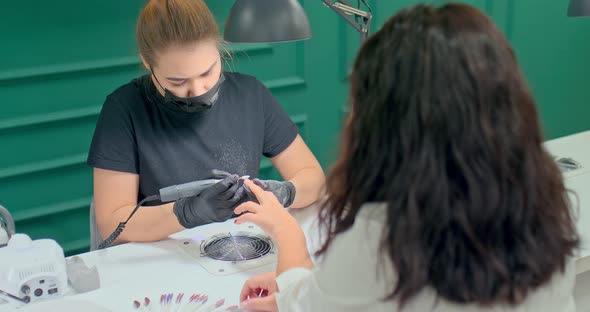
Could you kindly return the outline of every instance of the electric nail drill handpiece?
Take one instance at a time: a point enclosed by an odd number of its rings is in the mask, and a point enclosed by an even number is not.
[[[220,179],[208,179],[206,180],[201,180],[187,183],[183,184],[175,185],[163,188],[159,190],[160,201],[164,203],[178,200],[178,199],[190,197],[198,195],[204,190],[209,187],[221,181]]]

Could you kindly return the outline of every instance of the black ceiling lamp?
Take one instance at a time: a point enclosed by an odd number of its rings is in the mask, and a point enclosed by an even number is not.
[[[312,35],[307,15],[298,0],[236,0],[231,10],[225,25],[224,40],[231,43],[262,43],[285,42],[310,39]],[[347,0],[321,0],[324,4],[342,17],[360,33],[362,43],[369,35],[372,13],[370,8],[365,0],[360,0],[367,9],[367,11],[361,9],[360,5],[355,7]]]
[[[224,33],[224,40],[233,43],[260,43],[285,42],[303,40],[311,38],[311,28],[306,14],[298,0],[236,0],[226,21]]]
[[[590,0],[570,0],[569,6],[568,9],[568,13],[567,13],[569,17],[577,17],[590,16]]]

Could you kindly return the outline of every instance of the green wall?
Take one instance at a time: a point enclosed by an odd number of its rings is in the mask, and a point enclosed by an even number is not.
[[[85,166],[86,155],[97,117],[105,96],[118,86],[143,73],[134,47],[134,26],[136,17],[144,1],[83,1],[64,0],[56,2],[38,1],[2,1],[0,8],[1,47],[0,53],[0,203],[11,210],[17,222],[17,230],[34,238],[48,237],[56,239],[69,254],[86,251],[89,245],[88,208],[92,190],[91,169]],[[321,0],[303,0],[312,25],[313,38],[306,42],[263,45],[231,46],[235,56],[225,64],[228,69],[255,75],[271,89],[300,128],[305,139],[326,170],[335,156],[339,130],[345,108],[348,68],[358,47],[358,35],[335,14],[321,4]],[[590,129],[590,106],[586,75],[590,50],[590,19],[568,19],[565,15],[567,0],[482,0],[468,1],[491,15],[511,41],[538,102],[547,138],[552,138]],[[417,1],[399,0],[371,0],[375,12],[374,31],[395,11]],[[209,0],[209,4],[222,26],[233,1],[225,0]],[[268,160],[261,163],[263,177],[277,177]]]

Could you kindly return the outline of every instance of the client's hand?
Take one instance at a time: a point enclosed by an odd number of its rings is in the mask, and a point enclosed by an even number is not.
[[[272,311],[278,311],[278,307],[275,298],[274,293],[277,291],[276,274],[273,272],[257,275],[250,278],[245,282],[240,295],[240,308],[244,310],[255,311],[265,311],[263,312]]]
[[[265,191],[253,182],[247,179],[244,183],[256,197],[258,203],[251,201],[239,205],[234,211],[234,213],[241,216],[234,221],[237,225],[246,222],[250,222],[258,225],[268,236],[277,241],[282,233],[291,233],[295,230],[299,229],[299,224],[279,202],[273,193],[269,191]]]
[[[261,187],[263,189],[271,192],[275,195],[282,206],[286,207],[290,207],[294,200],[296,195],[296,191],[295,187],[292,182],[288,181],[265,180],[253,179],[254,183]]]

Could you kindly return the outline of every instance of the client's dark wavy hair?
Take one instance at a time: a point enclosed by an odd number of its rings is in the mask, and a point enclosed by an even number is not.
[[[334,238],[351,227],[359,210],[367,202],[387,203],[386,224],[382,239],[382,252],[393,262],[397,279],[388,299],[397,299],[402,306],[425,287],[432,287],[441,298],[460,303],[494,304],[499,303],[516,304],[522,302],[529,292],[549,281],[554,273],[564,269],[567,258],[573,254],[578,242],[567,193],[559,169],[542,145],[542,136],[534,102],[510,45],[490,19],[475,8],[460,3],[441,6],[420,5],[405,9],[389,19],[363,46],[356,58],[351,76],[350,96],[351,112],[344,129],[339,158],[328,178],[326,203],[320,214],[320,221],[331,230],[318,254],[325,252]]]

